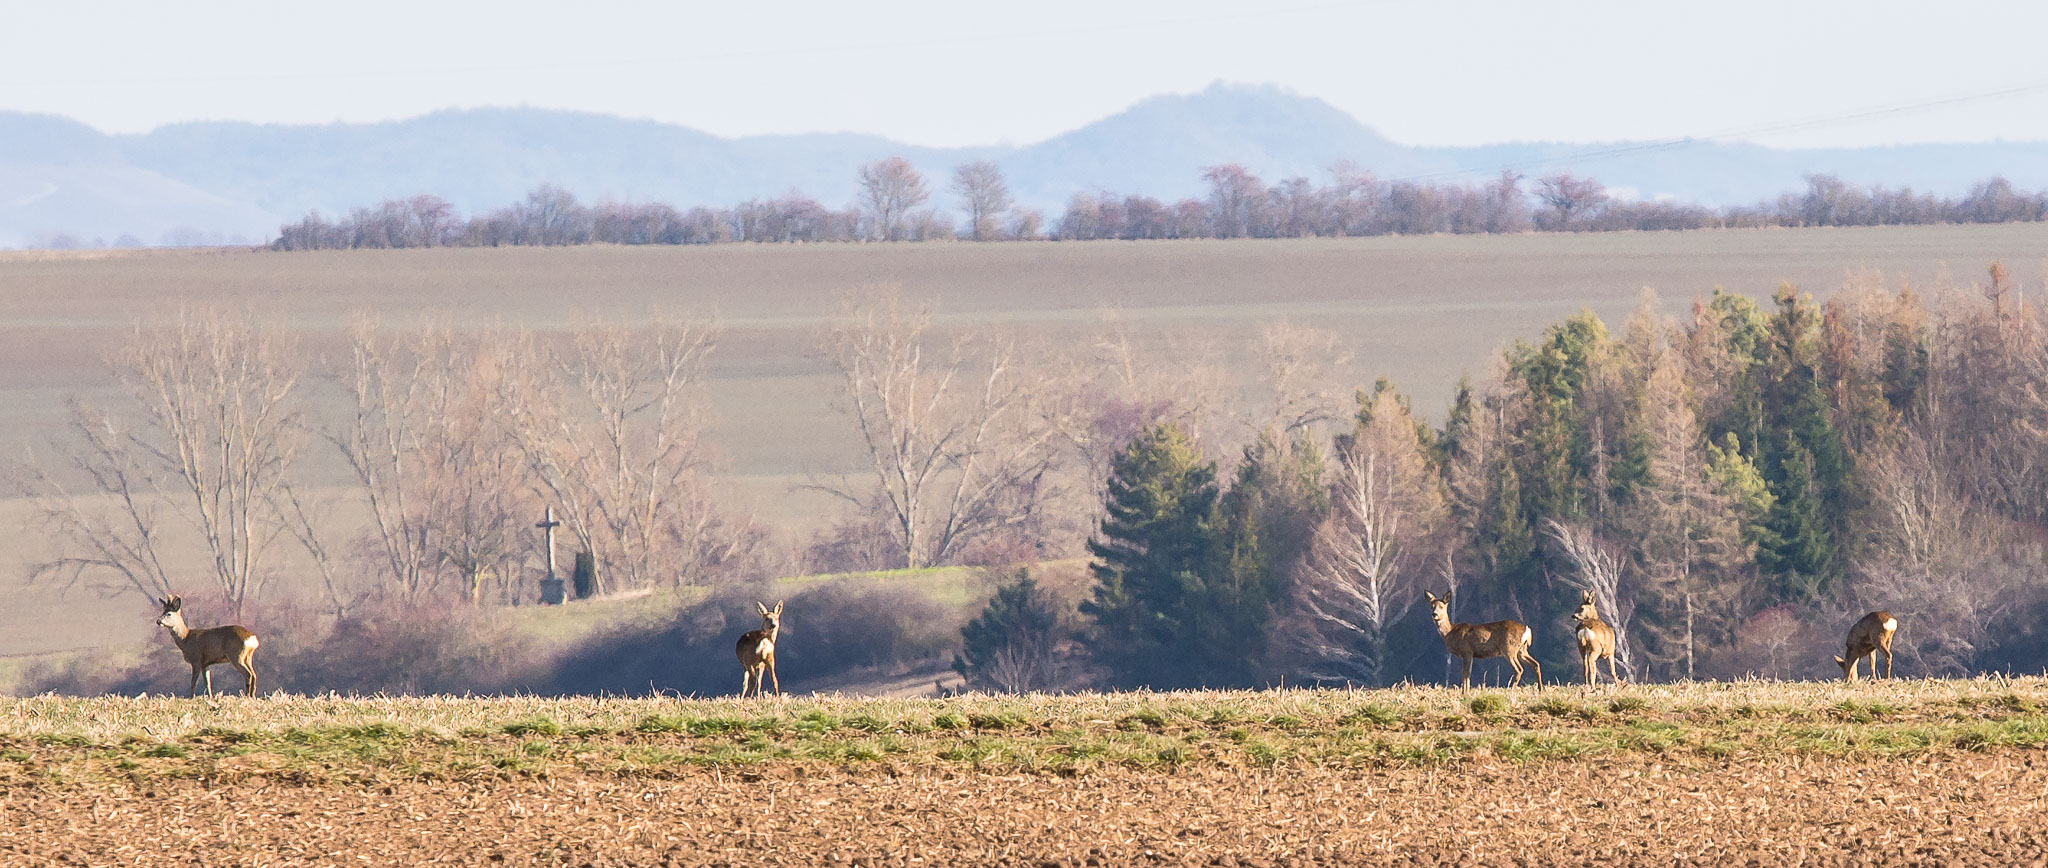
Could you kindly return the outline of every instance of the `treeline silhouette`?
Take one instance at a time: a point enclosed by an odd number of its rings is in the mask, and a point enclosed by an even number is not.
[[[898,241],[1345,237],[1444,233],[1463,234],[1538,231],[1660,231],[1719,228],[2038,222],[2048,218],[2048,191],[2022,191],[2000,176],[1980,181],[1961,199],[1881,186],[1859,187],[1826,173],[1807,176],[1807,189],[1754,205],[1716,209],[1689,204],[1619,198],[1597,180],[1559,173],[1533,181],[1508,171],[1484,185],[1391,180],[1339,165],[1324,185],[1299,176],[1270,185],[1239,164],[1206,168],[1207,195],[1177,201],[1099,190],[1074,193],[1062,213],[1052,217],[1014,204],[1000,171],[986,161],[959,166],[947,190],[956,197],[961,217],[931,204],[933,193],[924,176],[899,157],[863,166],[857,202],[836,209],[798,192],[719,208],[605,200],[587,205],[559,186],[542,185],[517,203],[464,218],[447,200],[431,195],[389,200],[331,220],[317,212],[282,228],[270,246],[276,250],[526,246]]]

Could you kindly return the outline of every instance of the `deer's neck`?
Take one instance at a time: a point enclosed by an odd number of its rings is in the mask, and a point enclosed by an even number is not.
[[[1447,614],[1438,614],[1435,619],[1435,623],[1440,635],[1448,636],[1453,630],[1454,626]]]
[[[181,646],[187,642],[192,632],[180,617],[165,625],[175,643]]]

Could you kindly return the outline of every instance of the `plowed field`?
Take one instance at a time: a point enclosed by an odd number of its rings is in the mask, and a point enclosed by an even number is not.
[[[746,774],[705,769],[676,780],[637,780],[595,777],[439,785],[415,783],[369,788],[258,783],[213,787],[190,781],[74,788],[15,787],[0,795],[0,859],[10,865],[416,865],[859,865],[1760,864],[2040,865],[2048,851],[2048,753],[2022,751],[1935,759],[1846,762],[1812,759],[1682,764],[1642,756],[1583,763],[1474,763],[1456,769],[1099,771],[1074,778],[933,770],[909,774],[793,768]]]
[[[2048,678],[1988,678],[1851,684],[1748,681],[1470,692],[1439,688],[964,696],[941,700],[821,696],[772,699],[351,697],[0,699],[0,865],[783,865],[1390,864],[2048,864]]]

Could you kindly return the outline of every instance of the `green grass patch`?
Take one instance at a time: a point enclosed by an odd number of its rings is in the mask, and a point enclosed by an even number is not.
[[[1633,714],[1647,711],[1651,706],[1647,699],[1637,696],[1622,696],[1611,700],[1608,704],[1608,709],[1611,713],[1619,715]]]
[[[1874,758],[2048,747],[2048,679],[1949,682],[1631,685],[1597,699],[1578,691],[1510,689],[1473,694],[1431,686],[1358,691],[1122,693],[929,700],[791,697],[770,707],[722,700],[377,698],[356,700],[275,698],[261,703],[233,703],[197,720],[185,700],[31,697],[0,712],[0,783],[262,778],[297,784],[531,778],[596,773],[625,777],[686,774],[695,769],[787,764],[900,769],[932,765],[1001,772],[1076,774],[1110,766],[1169,772],[1186,767],[1444,767],[1479,761],[1523,764],[1635,755],[1720,760],[1792,756]]]
[[[562,729],[560,724],[546,717],[536,716],[503,724],[499,730],[507,735],[516,736],[544,735],[549,736],[561,735]]]

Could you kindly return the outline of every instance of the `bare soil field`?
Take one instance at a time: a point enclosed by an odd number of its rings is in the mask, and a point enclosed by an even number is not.
[[[674,780],[624,780],[590,777],[460,784],[404,783],[373,789],[282,784],[219,787],[193,781],[64,789],[13,787],[0,794],[0,860],[12,865],[983,865],[1062,866],[1143,864],[1192,865],[2040,865],[2048,854],[2048,752],[1846,763],[1798,759],[1686,765],[1645,757],[1586,763],[1476,763],[1454,769],[1191,769],[1165,773],[1111,770],[1076,778],[948,772],[899,774],[794,768],[761,774],[700,771]]]
[[[1434,688],[958,698],[938,701],[810,697],[763,701],[274,697],[262,700],[0,699],[0,863],[11,865],[1051,865],[2048,864],[2048,680],[1988,678],[1964,681],[1697,684],[1467,693]]]
[[[871,245],[757,245],[381,250],[279,253],[226,250],[0,254],[0,444],[12,447],[53,430],[67,394],[108,389],[101,359],[138,322],[159,320],[195,304],[266,312],[312,332],[314,354],[331,353],[350,318],[371,310],[392,323],[431,313],[462,323],[517,323],[540,328],[566,326],[580,317],[634,318],[656,312],[716,318],[726,332],[710,363],[715,440],[730,456],[732,472],[772,494],[806,471],[841,469],[853,455],[849,437],[824,413],[833,380],[810,352],[817,328],[835,312],[837,294],[867,286],[894,286],[913,301],[930,301],[954,327],[998,326],[1056,344],[1093,332],[1112,309],[1142,337],[1183,330],[1218,338],[1218,353],[1233,353],[1260,323],[1291,321],[1334,330],[1355,345],[1360,382],[1390,373],[1428,414],[1441,409],[1460,370],[1482,375],[1493,350],[1585,307],[1618,324],[1646,286],[1657,289],[1674,312],[1717,286],[1761,298],[1785,281],[1824,296],[1856,269],[1925,288],[1950,275],[1962,283],[1979,278],[1990,261],[2004,260],[2022,281],[2038,283],[2048,235],[2038,224],[1882,228],[1228,241]]]

